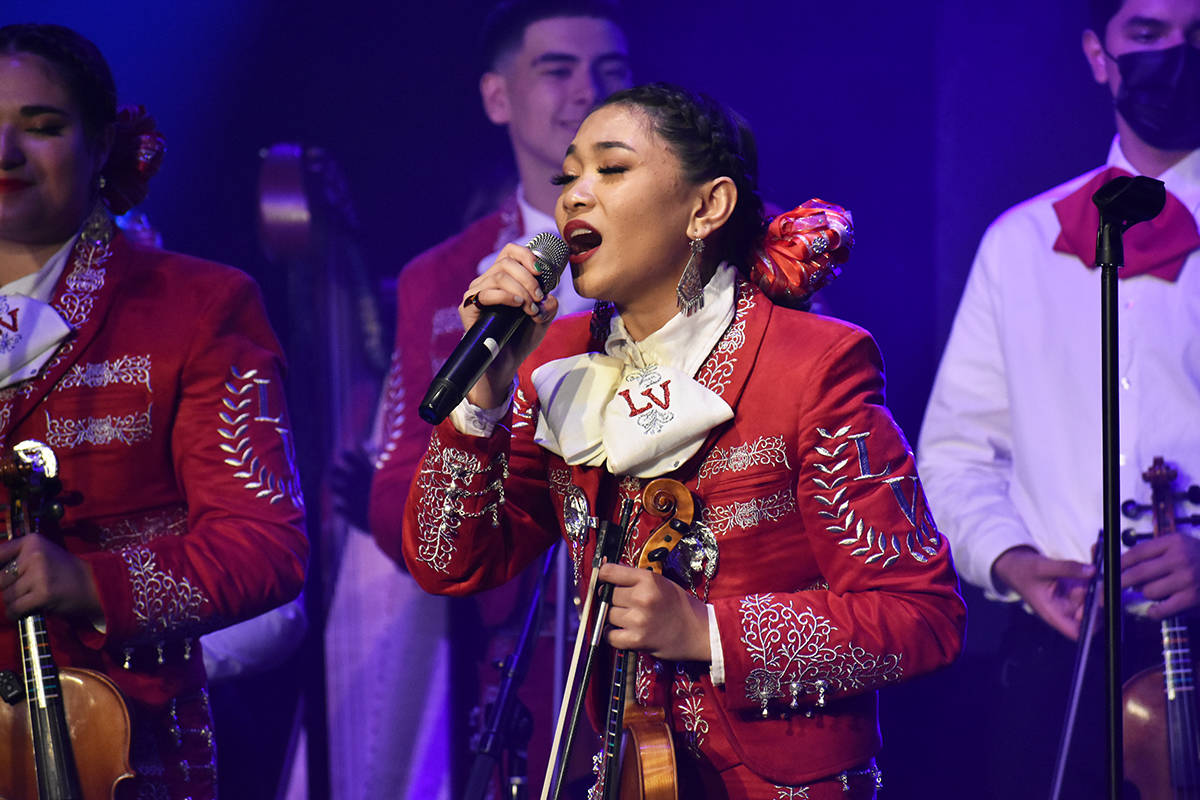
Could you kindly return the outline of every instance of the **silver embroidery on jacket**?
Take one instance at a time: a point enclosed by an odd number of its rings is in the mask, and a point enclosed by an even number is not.
[[[166,535],[181,535],[187,532],[188,511],[186,505],[179,504],[139,515],[124,518],[99,526],[99,539],[101,548],[108,551],[118,550],[129,546],[146,544],[153,540]]]
[[[743,472],[754,466],[779,466],[790,468],[783,436],[763,436],[754,441],[726,448],[714,448],[705,459],[699,473],[698,482],[726,472]]]
[[[704,707],[703,702],[704,694],[703,683],[692,679],[685,666],[677,663],[673,692],[677,700],[676,707],[684,729],[688,735],[688,746],[696,753],[703,745],[710,728],[708,721],[704,718]]]
[[[109,415],[101,417],[55,418],[46,410],[46,440],[49,445],[58,448],[74,448],[84,444],[95,445],[107,445],[115,442],[127,445],[149,440],[152,435],[151,406],[143,412],[135,412],[124,415]]]
[[[745,331],[748,312],[755,307],[754,291],[746,281],[739,281],[738,285],[735,315],[733,321],[703,365],[696,376],[696,381],[718,395],[723,395],[725,389],[731,381],[738,360],[737,354],[745,342]]]
[[[533,424],[534,413],[533,404],[527,397],[522,387],[518,386],[514,396],[513,404],[512,425],[513,430],[528,427]]]
[[[383,403],[384,411],[381,435],[381,447],[374,464],[375,468],[379,469],[392,458],[403,430],[405,419],[405,401],[406,397],[400,353],[396,351],[393,355],[392,362],[383,387]]]
[[[838,544],[853,548],[850,555],[864,558],[867,564],[881,562],[882,568],[890,567],[902,554],[924,564],[937,553],[942,539],[925,502],[919,479],[914,475],[891,475],[891,464],[876,468],[871,464],[868,446],[869,433],[851,433],[848,425],[831,434],[823,428],[816,429],[823,442],[814,448],[820,459],[812,463],[820,474],[811,478],[820,491],[813,498],[824,507],[817,515],[831,521],[825,528],[831,533],[843,535]],[[887,486],[908,524],[905,530],[880,530],[862,517],[847,498],[849,484],[865,480],[875,480]]]
[[[745,597],[740,604],[740,615],[743,632],[741,639],[755,667],[747,676],[745,691],[747,698],[759,702],[765,711],[770,700],[794,696],[791,691],[794,685],[798,693],[808,695],[823,690],[841,691],[865,689],[900,679],[903,673],[900,654],[872,654],[850,642],[843,644],[830,641],[836,629],[830,620],[818,615],[808,608],[798,611],[791,603],[778,601],[770,593]]]
[[[269,379],[259,377],[255,368],[242,373],[236,366],[230,366],[231,379],[226,382],[217,432],[221,440],[217,445],[227,455],[223,462],[234,469],[233,477],[243,482],[243,487],[272,504],[287,500],[300,510],[304,507],[297,471],[295,469],[289,430],[283,425],[282,416],[270,414],[268,394]],[[252,425],[271,425],[282,441],[286,473],[278,474],[260,460],[255,451],[250,429]]]
[[[734,529],[747,530],[769,521],[776,521],[797,510],[795,492],[790,487],[781,490],[766,498],[755,498],[748,501],[738,501],[730,504],[707,506],[702,513],[701,520],[717,537],[724,536]]]
[[[157,634],[200,621],[200,611],[211,604],[206,595],[185,577],[180,578],[159,567],[154,553],[145,547],[137,546],[118,551],[128,568],[133,598],[133,610],[135,618],[145,633]]]
[[[443,446],[436,431],[431,438],[428,450],[417,477],[417,484],[421,491],[417,515],[418,529],[418,560],[437,573],[448,573],[450,562],[457,548],[455,540],[462,519],[480,517],[490,514],[493,527],[499,526],[499,511],[505,500],[504,483],[508,476],[507,456],[502,454],[485,466],[479,457],[466,451]],[[489,497],[495,498],[478,510],[467,510],[462,499],[469,497]],[[500,473],[481,488],[471,488],[479,483],[479,475]]]
[[[73,365],[55,387],[59,391],[77,387],[100,388],[114,384],[143,385],[147,390],[151,390],[150,376],[151,360],[150,354],[122,356],[114,359],[93,363]]]

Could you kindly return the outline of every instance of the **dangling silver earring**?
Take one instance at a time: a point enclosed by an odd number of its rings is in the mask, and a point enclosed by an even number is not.
[[[103,190],[107,184],[106,178],[102,175],[100,175],[97,182],[97,186],[99,190]]]
[[[700,276],[700,256],[704,249],[704,240],[700,238],[690,239],[691,253],[677,284],[677,306],[686,316],[690,316],[703,307],[703,287]]]

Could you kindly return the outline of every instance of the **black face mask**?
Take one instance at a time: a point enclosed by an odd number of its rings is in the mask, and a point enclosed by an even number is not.
[[[1163,150],[1188,150],[1200,147],[1200,49],[1184,44],[1168,49],[1125,53],[1115,58],[1121,77],[1121,85],[1114,102],[1117,110],[1137,135],[1151,146]]]

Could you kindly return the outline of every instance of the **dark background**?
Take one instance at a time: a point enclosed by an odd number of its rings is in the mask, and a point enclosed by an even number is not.
[[[778,1],[645,0],[626,4],[637,80],[668,80],[706,91],[743,112],[759,134],[763,194],[783,207],[817,196],[852,208],[858,238],[852,261],[826,295],[835,314],[873,331],[888,363],[889,405],[915,444],[925,401],[975,247],[987,223],[1008,206],[1103,162],[1114,128],[1105,90],[1093,84],[1080,50],[1085,0],[794,3]],[[240,266],[271,287],[279,284],[256,242],[256,187],[260,148],[285,139],[323,146],[343,166],[363,224],[361,235],[370,271],[383,288],[410,257],[459,229],[474,189],[504,171],[510,158],[504,133],[490,126],[479,107],[475,37],[487,3],[459,0],[432,2],[233,0],[110,3],[4,0],[0,22],[51,21],[70,25],[96,41],[112,63],[123,102],[144,103],[168,139],[168,155],[144,208],[170,248]],[[970,639],[962,662],[950,671],[883,694],[887,796],[905,796],[918,785],[924,798],[970,796],[965,759],[971,745],[973,672],[995,647],[994,617],[972,590]],[[274,314],[284,300],[267,292]]]

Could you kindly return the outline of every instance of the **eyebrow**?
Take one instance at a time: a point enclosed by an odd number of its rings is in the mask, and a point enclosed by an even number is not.
[[[27,117],[38,116],[38,115],[51,113],[66,116],[70,116],[69,112],[64,109],[49,105],[27,105],[20,108],[20,115]]]
[[[537,66],[541,64],[554,63],[554,64],[569,63],[573,64],[579,63],[581,59],[577,56],[568,53],[552,52],[545,52],[532,59],[531,66]]]
[[[612,140],[613,141],[601,141],[592,146],[595,151],[601,151],[613,149],[620,149],[627,150],[631,152],[637,152],[632,146],[624,142]],[[567,149],[565,155],[570,156],[577,152],[577,148],[575,144],[570,144]]]

